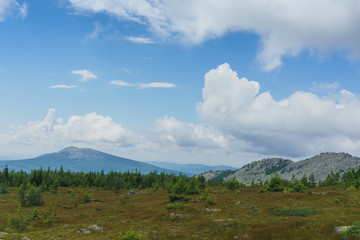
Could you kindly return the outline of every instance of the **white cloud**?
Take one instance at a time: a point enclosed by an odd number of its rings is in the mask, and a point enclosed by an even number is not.
[[[162,82],[152,82],[150,83],[143,83],[138,86],[141,88],[171,88],[176,87],[176,85],[172,83]]]
[[[358,30],[360,26],[360,2],[356,0],[336,0],[332,1],[316,0],[300,0],[292,1],[274,0],[270,1],[262,0],[257,1],[237,0],[209,1],[199,1],[189,0],[179,1],[165,0],[161,1],[145,0],[105,0],[101,1],[91,0],[68,0],[73,8],[80,12],[93,13],[105,13],[116,17],[121,20],[133,21],[147,25],[152,32],[163,38],[178,37],[186,43],[197,44],[212,38],[220,37],[230,32],[241,32],[254,33],[260,36],[261,48],[257,58],[261,63],[264,70],[271,70],[282,65],[282,56],[294,56],[303,51],[318,52],[333,50],[340,50],[345,51],[348,58],[359,59],[360,55],[360,35]]]
[[[111,86],[112,85],[121,86],[130,87],[135,85],[133,84],[119,80],[114,80],[110,81]]]
[[[337,95],[321,97],[308,92],[295,92],[286,99],[276,101],[269,92],[260,93],[260,86],[258,82],[250,81],[244,78],[238,78],[237,73],[232,70],[228,64],[224,64],[210,71],[205,76],[205,85],[203,89],[203,101],[197,105],[197,110],[203,120],[209,124],[220,129],[225,134],[250,144],[253,152],[268,154],[274,154],[291,156],[300,155],[306,155],[323,151],[352,151],[360,146],[360,99],[352,93],[346,90],[341,90]]]
[[[0,21],[3,21],[6,16],[12,14],[12,12],[16,12],[20,18],[26,18],[28,13],[28,5],[29,4],[25,3],[20,4],[18,1],[14,0],[1,0],[0,3]]]
[[[134,84],[119,80],[113,80],[108,83],[112,85],[113,85],[129,87],[138,87],[142,89],[147,88],[171,88],[176,87],[176,85],[172,83],[162,82],[158,82],[144,83]]]
[[[76,88],[79,86],[75,85],[53,85],[48,88]]]
[[[125,39],[130,41],[134,43],[141,44],[151,44],[155,43],[154,41],[149,38],[140,37],[128,36],[130,37],[125,37]]]
[[[123,128],[121,124],[115,122],[109,117],[104,117],[93,112],[82,116],[71,116],[66,122],[60,118],[56,118],[55,109],[49,109],[48,113],[44,119],[39,121],[29,122],[25,125],[14,127],[13,132],[7,135],[2,135],[0,139],[2,143],[11,144],[43,145],[46,146],[68,146],[76,144],[85,144],[89,145],[104,144],[108,144],[120,147],[132,147],[136,144],[136,135]]]
[[[204,125],[197,125],[189,123],[184,123],[179,121],[172,117],[164,117],[157,120],[155,126],[151,129],[151,133],[148,137],[151,142],[160,144],[158,148],[159,149],[163,148],[165,145],[167,150],[180,147],[187,151],[197,149],[203,149],[226,148],[227,146],[227,142],[222,134],[208,126]]]
[[[75,70],[70,73],[74,74],[82,76],[81,77],[80,81],[84,82],[92,79],[97,79],[97,76],[95,74],[88,70],[84,69],[82,70]]]

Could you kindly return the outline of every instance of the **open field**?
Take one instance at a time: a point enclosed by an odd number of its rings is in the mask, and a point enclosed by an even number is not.
[[[20,207],[15,188],[11,188],[9,194],[0,195],[0,231],[9,233],[0,237],[7,240],[14,239],[20,239],[25,236],[33,239],[112,239],[117,236],[119,232],[125,232],[131,228],[142,235],[144,239],[341,239],[333,230],[338,226],[351,224],[360,219],[360,192],[330,189],[314,189],[304,193],[279,193],[262,191],[262,187],[243,187],[235,191],[224,191],[219,187],[208,187],[201,194],[191,196],[192,200],[181,204],[169,205],[166,201],[167,193],[162,190],[136,190],[141,194],[129,196],[125,190],[113,191],[99,189],[59,188],[59,194],[45,193],[45,205],[37,207],[40,218],[51,207],[55,216],[53,224],[45,224],[43,219],[28,222],[28,228],[21,233],[11,228],[7,221],[10,216],[20,215],[27,218],[33,215],[34,207]],[[78,231],[94,224],[103,227],[104,231],[90,230],[90,234],[85,234]],[[90,193],[90,202],[82,204],[79,200],[85,193]],[[311,191],[328,193],[324,195],[309,194]],[[216,204],[210,204],[205,200],[205,196],[209,197]],[[300,215],[310,210],[307,216]]]

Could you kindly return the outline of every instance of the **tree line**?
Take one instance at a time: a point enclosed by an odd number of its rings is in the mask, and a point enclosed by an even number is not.
[[[104,173],[104,171],[96,172],[90,172],[86,173],[82,172],[71,172],[70,170],[64,171],[62,167],[58,170],[44,169],[33,170],[29,173],[22,170],[16,172],[14,171],[10,171],[7,166],[1,171],[0,169],[0,184],[6,185],[8,187],[19,187],[23,185],[31,185],[37,187],[45,191],[55,191],[59,187],[93,187],[102,188],[110,190],[128,189],[139,188],[139,189],[154,188],[170,189],[180,178],[185,179],[185,181],[194,185],[193,181],[195,181],[197,185],[204,185],[206,181],[204,177],[200,176],[196,178],[186,177],[183,175],[168,174],[163,172],[159,173],[155,171],[148,174],[143,174],[136,170],[131,172],[129,171],[124,172],[112,171],[108,173]]]

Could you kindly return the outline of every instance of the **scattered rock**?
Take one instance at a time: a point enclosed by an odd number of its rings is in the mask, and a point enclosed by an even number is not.
[[[90,231],[87,229],[80,229],[82,230],[76,232],[87,234],[90,234]]]
[[[4,232],[0,232],[0,236],[3,235],[7,235],[9,233]]]
[[[219,222],[230,221],[235,221],[235,219],[229,218],[225,218],[223,219],[219,219],[215,220],[215,222]]]
[[[104,229],[103,228],[98,226],[99,225],[91,225],[87,228],[92,229],[98,231],[104,231]]]
[[[214,212],[218,212],[222,210],[220,209],[215,209],[207,208],[203,208],[199,210],[201,211]]]
[[[178,214],[172,213],[171,212],[170,217],[182,217],[182,214]]]
[[[23,238],[20,239],[22,240],[31,240],[31,239],[27,237],[23,237]]]
[[[128,191],[128,195],[138,195],[139,193],[133,190],[129,190],[131,191]]]
[[[312,195],[325,195],[328,193],[324,192],[311,192]]]
[[[352,226],[340,226],[338,227],[337,227],[333,230],[337,233],[340,233],[344,232],[349,228]]]

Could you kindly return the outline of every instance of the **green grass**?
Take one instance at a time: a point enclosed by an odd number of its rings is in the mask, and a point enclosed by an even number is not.
[[[0,232],[7,232],[7,236],[0,236],[8,240],[18,240],[25,236],[31,239],[97,239],[101,240],[114,239],[121,233],[125,233],[131,229],[145,240],[156,239],[209,239],[272,239],[276,240],[289,239],[332,239],[339,240],[343,238],[334,232],[334,227],[348,225],[360,220],[360,191],[335,190],[330,188],[310,190],[328,193],[324,195],[313,195],[306,193],[286,193],[268,192],[260,187],[239,187],[240,195],[233,191],[222,192],[222,187],[211,187],[193,196],[193,200],[183,203],[172,203],[166,202],[168,194],[163,190],[148,190],[135,189],[141,194],[134,196],[128,196],[126,190],[113,191],[100,189],[59,188],[57,194],[43,193],[44,205],[37,207],[36,215],[40,218],[28,221],[34,214],[34,207],[28,206],[19,208],[19,202],[15,188],[9,188],[9,193],[0,195]],[[104,231],[90,230],[90,234],[79,233],[79,231],[94,224],[103,227]],[[85,192],[90,195],[92,200],[85,204],[78,202]],[[216,200],[216,205],[210,205],[204,200],[208,197]],[[24,220],[18,218],[8,221],[12,217],[22,216]],[[334,198],[342,200],[334,205]],[[23,220],[27,225],[23,230]]]
[[[182,203],[170,203],[166,205],[166,209],[181,209],[185,208],[185,205]]]
[[[321,211],[313,208],[285,208],[283,209],[279,208],[281,209],[276,209],[271,211],[270,213],[273,215],[278,216],[290,216],[303,217],[307,217],[307,216],[321,213]]]

